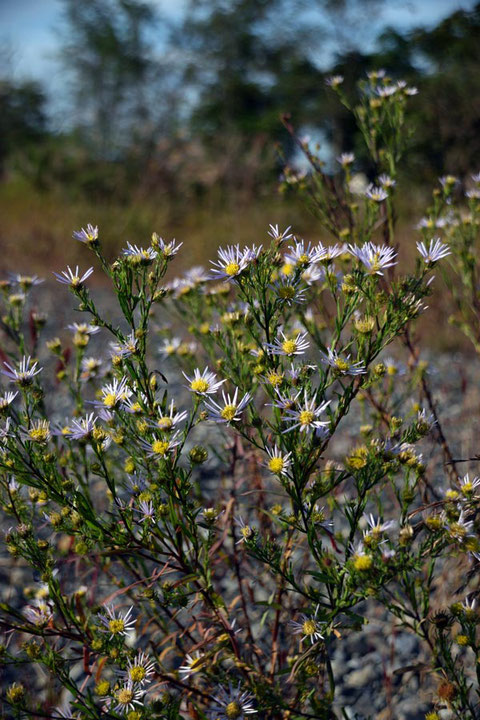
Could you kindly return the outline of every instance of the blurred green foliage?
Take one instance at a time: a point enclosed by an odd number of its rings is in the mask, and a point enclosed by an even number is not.
[[[325,85],[325,79],[334,72],[344,75],[347,94],[365,71],[385,67],[392,75],[420,88],[412,106],[413,133],[406,169],[413,185],[428,182],[444,171],[462,175],[480,163],[480,57],[477,46],[480,35],[480,2],[472,11],[458,10],[432,29],[420,29],[404,34],[394,29],[384,30],[373,52],[362,52],[362,31],[374,11],[382,9],[382,0],[330,2],[326,0],[192,0],[178,24],[165,21],[148,0],[63,0],[63,29],[59,57],[65,76],[63,104],[68,108],[61,130],[50,121],[46,91],[37,85],[4,78],[0,85],[0,168],[3,180],[26,177],[37,190],[66,189],[69,199],[113,200],[124,203],[139,195],[161,197],[168,206],[213,198],[250,200],[272,192],[284,162],[295,161],[295,141],[282,125],[281,116],[288,112],[296,129],[325,139],[327,155],[353,150],[357,155],[357,169],[373,175],[375,171],[362,154],[360,140],[347,110],[338,107]],[[333,46],[329,33],[334,26],[348,38],[327,69],[319,67],[323,48]]]

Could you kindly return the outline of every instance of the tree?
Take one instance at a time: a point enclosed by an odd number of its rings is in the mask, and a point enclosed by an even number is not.
[[[158,102],[156,94],[164,76],[160,62],[154,53],[152,38],[160,21],[150,3],[139,0],[78,0],[63,0],[64,18],[67,28],[60,56],[71,78],[73,103],[75,116],[74,124],[81,128],[94,149],[104,158],[115,158],[119,149],[139,143],[150,142],[157,132],[160,118],[167,109],[164,104]]]
[[[47,128],[46,97],[44,91],[38,83],[29,81],[19,82],[5,78],[0,80],[0,176],[4,174],[6,161],[9,156],[18,151],[24,151],[47,136]]]

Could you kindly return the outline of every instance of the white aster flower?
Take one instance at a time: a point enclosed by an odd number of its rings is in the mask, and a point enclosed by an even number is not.
[[[235,689],[230,683],[228,691],[221,685],[218,692],[214,697],[215,703],[209,710],[209,716],[210,720],[243,720],[246,715],[252,714],[258,712],[252,707],[252,702],[254,698],[252,694],[242,690],[239,684]]]
[[[157,252],[151,247],[145,248],[134,245],[127,241],[127,247],[122,250],[123,255],[128,258],[139,264],[148,264],[152,262],[157,256]]]
[[[218,404],[212,399],[204,403],[208,411],[208,419],[212,420],[218,423],[224,423],[229,424],[233,422],[238,422],[241,418],[241,414],[253,397],[247,392],[242,399],[238,402],[238,388],[236,388],[233,397],[222,390],[223,404]]]
[[[336,161],[343,167],[347,167],[347,166],[352,164],[355,160],[355,154],[350,152],[346,152],[336,157]]]
[[[310,264],[301,274],[301,278],[307,285],[311,286],[317,282],[324,281],[325,277],[325,269],[314,264]]]
[[[388,193],[383,185],[379,187],[372,184],[370,184],[367,188],[365,192],[366,197],[377,203],[381,202],[388,198]]]
[[[307,337],[307,332],[301,333],[292,338],[287,337],[283,332],[280,332],[281,338],[276,338],[274,344],[266,344],[266,348],[274,355],[282,355],[290,357],[302,354],[307,350],[310,344],[305,338]]]
[[[465,196],[470,199],[476,199],[476,200],[480,199],[480,188],[473,188],[471,189],[470,189],[465,192]]]
[[[221,248],[218,249],[218,261],[209,261],[215,266],[212,270],[212,279],[222,278],[226,280],[232,280],[239,276],[246,268],[250,262],[249,257],[250,250],[241,250],[238,244],[234,246],[229,246],[225,249]]]
[[[385,85],[383,86],[378,86],[375,91],[379,97],[387,98],[393,96],[398,90],[398,85]]]
[[[294,303],[300,303],[305,302],[306,298],[305,296],[306,288],[302,286],[302,278],[293,279],[287,275],[280,275],[273,285],[273,288],[276,292],[279,300],[290,306]]]
[[[306,265],[314,261],[316,249],[309,241],[307,245],[304,240],[299,241],[295,241],[295,247],[289,247],[284,258],[285,262],[294,266],[298,264]]]
[[[178,670],[182,680],[188,679],[192,675],[200,671],[204,666],[207,658],[204,654],[198,651],[193,655],[187,654],[185,658],[184,664],[179,667]]]
[[[292,234],[290,233],[291,227],[289,226],[284,230],[280,232],[278,224],[274,225],[270,223],[269,228],[268,235],[279,244],[287,241],[292,238]]]
[[[77,289],[81,288],[83,284],[93,272],[93,267],[91,267],[82,275],[80,275],[79,268],[77,265],[74,272],[73,272],[70,266],[67,266],[67,270],[64,270],[59,273],[53,272],[58,282],[68,285],[73,288]]]
[[[474,478],[470,479],[468,472],[460,481],[460,489],[464,495],[471,496],[476,490],[480,485],[480,478],[476,476]]]
[[[102,360],[98,358],[92,357],[84,357],[81,362],[81,379],[85,381],[97,377],[99,373],[102,364]]]
[[[46,444],[51,437],[50,424],[48,420],[44,419],[40,419],[31,423],[31,425],[27,428],[22,428],[22,435],[24,439],[41,444]]]
[[[265,462],[265,465],[272,474],[279,475],[285,475],[290,467],[291,465],[291,461],[292,451],[284,454],[275,444],[273,449],[269,448],[265,448],[270,460]]]
[[[157,235],[157,233],[153,233],[152,238],[152,244],[159,249],[162,254],[167,258],[170,258],[177,254],[183,244],[183,242],[177,244],[175,239],[169,242],[165,242],[165,240]]]
[[[185,411],[177,412],[174,400],[172,398],[170,405],[169,411],[165,413],[162,413],[156,421],[155,426],[161,430],[161,431],[168,432],[172,431],[176,426],[186,418],[188,413]]]
[[[4,362],[4,365],[8,370],[0,370],[0,372],[9,378],[12,382],[16,382],[19,386],[24,387],[31,384],[35,376],[41,372],[43,368],[37,369],[38,362],[36,361],[32,363],[30,355],[29,357],[24,356],[19,364],[18,369],[8,363]]]
[[[147,521],[151,522],[155,522],[155,512],[154,507],[152,501],[147,501],[143,500],[139,502],[139,509],[134,509],[142,515],[139,523],[147,522]]]
[[[329,77],[328,77],[325,81],[327,85],[333,88],[335,88],[342,84],[345,78],[341,75],[334,75]]]
[[[82,335],[94,335],[100,332],[101,328],[96,325],[84,323],[75,323],[67,325],[67,328],[76,333]]]
[[[31,287],[36,286],[43,283],[45,280],[40,278],[36,275],[31,276],[27,275],[23,275],[19,273],[9,273],[10,278],[12,282],[20,286],[24,291],[28,291]]]
[[[140,443],[146,452],[147,456],[153,458],[158,459],[165,458],[182,442],[178,432],[174,433],[175,434],[167,439],[161,438],[156,438],[151,442],[140,440]]]
[[[160,354],[164,357],[169,357],[175,354],[178,350],[182,344],[182,340],[177,337],[172,338],[165,338],[162,343],[159,349]]]
[[[18,394],[18,390],[17,392],[7,392],[2,396],[0,396],[0,412],[4,411],[11,404]]]
[[[467,598],[462,602],[462,608],[464,612],[468,619],[475,619],[478,613],[476,606],[477,602],[475,596],[471,599]]]
[[[432,264],[449,255],[451,252],[447,244],[441,242],[440,238],[437,237],[430,240],[430,243],[428,247],[424,242],[417,242],[417,248],[425,263],[428,265]]]
[[[329,425],[329,421],[321,421],[318,419],[330,404],[330,401],[324,402],[317,406],[315,398],[309,399],[308,397],[307,390],[304,390],[304,397],[303,406],[291,408],[285,410],[285,417],[282,418],[283,422],[294,423],[282,433],[288,433],[298,428],[302,432],[309,433],[315,430],[322,430],[327,429]]]
[[[253,538],[255,534],[255,529],[251,526],[245,523],[241,516],[233,519],[235,523],[240,529],[240,539],[236,541],[236,545],[237,544],[247,541]]]
[[[460,514],[457,520],[447,521],[446,526],[447,531],[449,532],[452,538],[462,545],[466,538],[470,536],[474,526],[473,520],[466,520],[465,515],[465,511],[461,510]]]
[[[190,391],[199,395],[214,394],[225,381],[225,379],[218,381],[215,373],[211,371],[206,367],[202,372],[197,368],[195,369],[193,378],[188,377],[183,371],[184,376],[189,383],[187,387]]]
[[[127,401],[131,397],[132,393],[128,386],[128,380],[125,376],[120,381],[116,378],[114,378],[113,382],[101,388],[102,397],[101,401],[96,403],[96,405],[103,406],[109,410],[111,410],[119,406]]]
[[[28,606],[24,609],[23,614],[28,622],[39,627],[45,627],[50,621],[53,616],[53,612],[51,603],[40,598],[36,598],[33,605]]]
[[[111,343],[111,347],[113,355],[121,358],[125,358],[135,354],[137,351],[137,344],[138,342],[135,336],[135,331],[132,330],[125,340],[123,342]]]
[[[13,435],[10,431],[11,418],[7,417],[4,428],[0,427],[0,444],[5,445],[6,445],[8,437],[13,437]]]
[[[327,265],[333,261],[337,257],[341,255],[345,252],[345,248],[336,244],[333,246],[324,246],[321,242],[315,249],[314,262],[322,264]]]
[[[366,538],[371,538],[378,541],[382,534],[396,526],[396,522],[394,520],[382,522],[379,518],[375,518],[371,512],[366,518],[367,528],[364,532],[364,543]]]
[[[396,265],[395,258],[397,254],[394,249],[385,245],[381,246],[377,246],[371,242],[367,242],[361,247],[349,245],[349,252],[353,255],[364,265],[367,270],[368,274],[374,274],[383,275],[382,271],[386,268]]]
[[[79,231],[73,231],[73,238],[79,241],[88,245],[95,243],[98,239],[98,226],[94,226],[88,223],[86,229],[83,228]]]
[[[155,662],[151,659],[149,655],[142,651],[138,651],[136,656],[132,659],[128,660],[126,670],[120,673],[120,677],[124,677],[126,682],[134,686],[142,686],[152,681],[150,677],[155,671]]]
[[[292,628],[294,634],[302,634],[302,640],[308,639],[312,645],[319,640],[325,639],[321,631],[323,629],[322,624],[318,621],[317,617],[320,606],[318,604],[313,615],[300,614],[300,622],[291,620],[289,624]]]
[[[340,356],[335,349],[328,348],[328,354],[321,353],[321,361],[325,364],[327,364],[333,368],[338,374],[355,376],[366,373],[365,367],[361,361],[354,362],[350,361],[350,355],[344,356]]]
[[[397,182],[393,179],[387,174],[381,174],[378,178],[378,180],[382,188],[387,188],[387,189],[395,186]]]
[[[80,440],[89,438],[94,430],[97,419],[93,412],[84,418],[71,420],[72,421],[64,435],[74,440]]]
[[[118,611],[111,606],[105,606],[105,614],[98,614],[98,619],[103,626],[101,628],[102,632],[109,632],[111,640],[112,639],[117,636],[126,636],[133,628],[135,624],[135,619],[131,617],[133,610],[133,605],[126,612]]]
[[[135,706],[142,706],[142,699],[146,691],[135,687],[131,682],[127,682],[124,686],[118,689],[115,694],[115,699],[117,703],[113,708],[114,712],[127,714],[126,713],[135,710]]]

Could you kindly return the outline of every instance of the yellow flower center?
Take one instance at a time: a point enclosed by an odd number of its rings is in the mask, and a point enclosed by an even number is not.
[[[157,455],[161,456],[165,456],[167,453],[169,449],[169,443],[166,441],[157,440],[152,443],[151,448],[152,446],[152,451]]]
[[[341,372],[347,372],[350,366],[349,363],[344,360],[337,358],[335,361],[335,368]]]
[[[301,425],[304,426],[308,425],[312,423],[315,417],[314,413],[312,411],[308,410],[304,410],[300,412],[299,416],[299,420]]]
[[[123,620],[121,619],[112,619],[109,623],[109,628],[112,634],[117,634],[121,633],[124,629],[125,628],[125,624]]]
[[[305,263],[309,262],[309,260],[308,255],[304,253],[299,258],[299,262],[301,263]]]
[[[237,408],[237,406],[235,405],[226,405],[221,411],[220,416],[221,414],[221,417],[229,422],[233,420],[235,416]]]
[[[230,276],[233,276],[239,273],[240,267],[238,263],[234,262],[231,262],[226,265],[225,270],[226,274]]]
[[[388,375],[393,376],[397,374],[397,369],[395,366],[391,365],[389,366],[387,366],[387,373]]]
[[[116,405],[117,399],[116,395],[112,393],[109,393],[104,396],[103,401],[104,405],[108,408],[112,408]]]
[[[48,429],[43,427],[33,428],[29,431],[29,435],[32,440],[40,443],[45,442],[48,438]]]
[[[308,619],[303,623],[302,627],[302,631],[305,635],[309,635],[309,636],[313,635],[316,631],[316,624],[314,620],[310,619]]]
[[[173,427],[173,422],[171,418],[167,416],[160,417],[157,423],[158,427],[163,430],[169,430]]]
[[[71,279],[70,283],[72,287],[78,287],[80,283],[80,278],[77,276],[73,276]]]
[[[251,527],[247,525],[241,528],[241,532],[242,536],[246,539],[250,537],[252,535],[252,531]]]
[[[287,340],[282,343],[282,348],[284,352],[288,355],[292,354],[296,351],[297,347],[296,341],[294,340]]]
[[[283,375],[280,374],[275,372],[271,372],[267,375],[267,379],[270,384],[274,387],[275,387],[281,384],[283,380]]]
[[[128,688],[122,688],[117,694],[117,699],[119,703],[127,705],[131,702],[134,696],[134,694],[132,690]]]
[[[473,490],[473,485],[471,482],[467,482],[462,485],[462,491],[465,493],[471,493]]]
[[[284,466],[284,461],[282,457],[274,457],[268,462],[268,467],[271,472],[276,474],[281,472],[283,470]]]
[[[134,666],[130,669],[129,676],[130,674],[130,679],[134,682],[141,682],[146,676],[146,672],[143,666]]]
[[[242,713],[241,707],[237,701],[232,701],[226,706],[225,710],[225,714],[227,718],[231,719],[235,719],[240,717]]]
[[[466,534],[466,528],[462,525],[456,522],[451,524],[451,530],[452,534],[458,537],[464,537]]]
[[[361,571],[365,571],[371,568],[373,562],[371,557],[367,555],[357,555],[354,560],[354,565],[355,569]]]
[[[278,294],[280,298],[285,299],[293,299],[295,296],[295,289],[293,286],[287,285],[283,285],[285,286],[280,287],[278,291]]]
[[[194,380],[193,380],[190,385],[191,390],[195,392],[202,393],[207,391],[209,387],[209,383],[204,379],[203,378],[199,378]]]
[[[190,664],[190,671],[194,672],[198,672],[201,668],[204,662],[204,658],[203,657],[199,657],[194,659],[193,659],[191,663]]]
[[[281,273],[286,276],[290,276],[293,273],[294,269],[294,265],[289,263],[285,263],[281,269]]]

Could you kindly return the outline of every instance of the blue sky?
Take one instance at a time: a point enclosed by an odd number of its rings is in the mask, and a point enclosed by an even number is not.
[[[61,84],[60,71],[55,62],[54,56],[58,45],[58,32],[61,4],[58,0],[0,0],[0,44],[12,53],[12,69],[17,77],[27,77],[44,81],[52,93]],[[377,21],[372,22],[372,39],[385,25],[392,25],[404,30],[419,25],[432,26],[444,17],[458,9],[469,9],[475,4],[475,0],[386,0],[382,12]],[[187,0],[153,0],[159,9],[172,18],[180,17]]]

